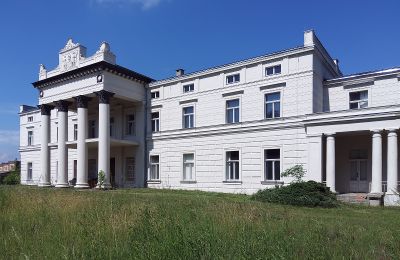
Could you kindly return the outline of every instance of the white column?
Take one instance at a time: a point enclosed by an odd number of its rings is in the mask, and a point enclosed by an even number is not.
[[[336,162],[335,155],[335,134],[333,133],[329,133],[331,134],[326,134],[327,138],[326,139],[326,186],[330,188],[332,192],[336,192],[335,181],[336,174],[335,171],[335,160]]]
[[[67,142],[68,124],[68,102],[64,101],[57,101],[56,104],[58,111],[58,120],[59,118],[58,125],[58,171],[57,182],[56,186],[61,188],[65,187],[69,187],[67,166],[68,164],[67,151],[66,140]]]
[[[397,129],[388,129],[387,155],[387,193],[390,194],[396,194],[398,191],[398,146],[397,133]]]
[[[42,105],[40,106],[41,112],[41,173],[40,180],[38,186],[45,187],[47,187],[51,186],[50,175],[50,153],[48,144],[50,141],[50,117],[51,109],[52,107],[48,105]]]
[[[89,188],[88,181],[88,150],[86,141],[88,132],[88,102],[90,98],[83,96],[79,96],[75,98],[77,106],[78,127],[77,146],[77,182],[74,188]]]
[[[111,188],[110,175],[110,115],[109,100],[114,94],[103,90],[96,93],[99,98],[99,127],[98,150],[98,168],[99,172],[103,171],[105,175],[105,179],[104,181],[103,188]]]
[[[371,189],[370,193],[382,193],[382,138],[381,134],[382,130],[372,130],[372,174]]]

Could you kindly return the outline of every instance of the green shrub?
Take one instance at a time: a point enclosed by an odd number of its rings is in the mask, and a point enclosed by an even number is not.
[[[15,185],[20,184],[20,176],[19,171],[14,171],[12,172],[6,176],[3,180],[3,184],[10,185]]]
[[[271,188],[271,189],[260,190],[252,196],[253,201],[254,200],[266,202],[283,204],[300,206],[315,207],[336,207],[338,204],[335,194],[331,192],[329,188],[320,183],[313,181],[306,182],[295,182],[287,186]]]
[[[302,165],[296,165],[292,167],[287,169],[283,172],[281,174],[282,177],[293,177],[295,182],[302,182],[302,178],[305,176],[306,172]]]

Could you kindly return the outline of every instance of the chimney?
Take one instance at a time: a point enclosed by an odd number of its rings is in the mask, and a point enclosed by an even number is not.
[[[336,67],[337,71],[339,71],[339,60],[337,59],[333,59],[333,61]]]
[[[304,46],[313,46],[315,43],[315,35],[314,30],[308,30],[304,32]]]
[[[184,75],[184,70],[182,69],[177,69],[176,72],[176,76],[180,76]]]

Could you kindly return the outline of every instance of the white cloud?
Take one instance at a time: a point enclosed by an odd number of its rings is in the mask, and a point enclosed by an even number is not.
[[[157,6],[164,0],[93,0],[93,2],[102,5],[115,5],[120,6],[128,4],[134,4],[139,5],[141,6],[143,10],[147,10]]]

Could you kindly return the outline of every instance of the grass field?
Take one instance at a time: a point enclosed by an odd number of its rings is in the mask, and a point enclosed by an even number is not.
[[[230,259],[244,258],[251,259],[269,258],[280,259],[295,258],[299,259],[312,258],[322,259],[333,258],[377,259],[400,258],[400,210],[391,208],[375,208],[347,206],[331,209],[290,207],[251,201],[248,196],[197,192],[142,189],[107,191],[87,191],[44,189],[16,186],[0,186],[0,258],[5,259],[125,259],[129,258],[150,259],[213,259],[217,258]]]

